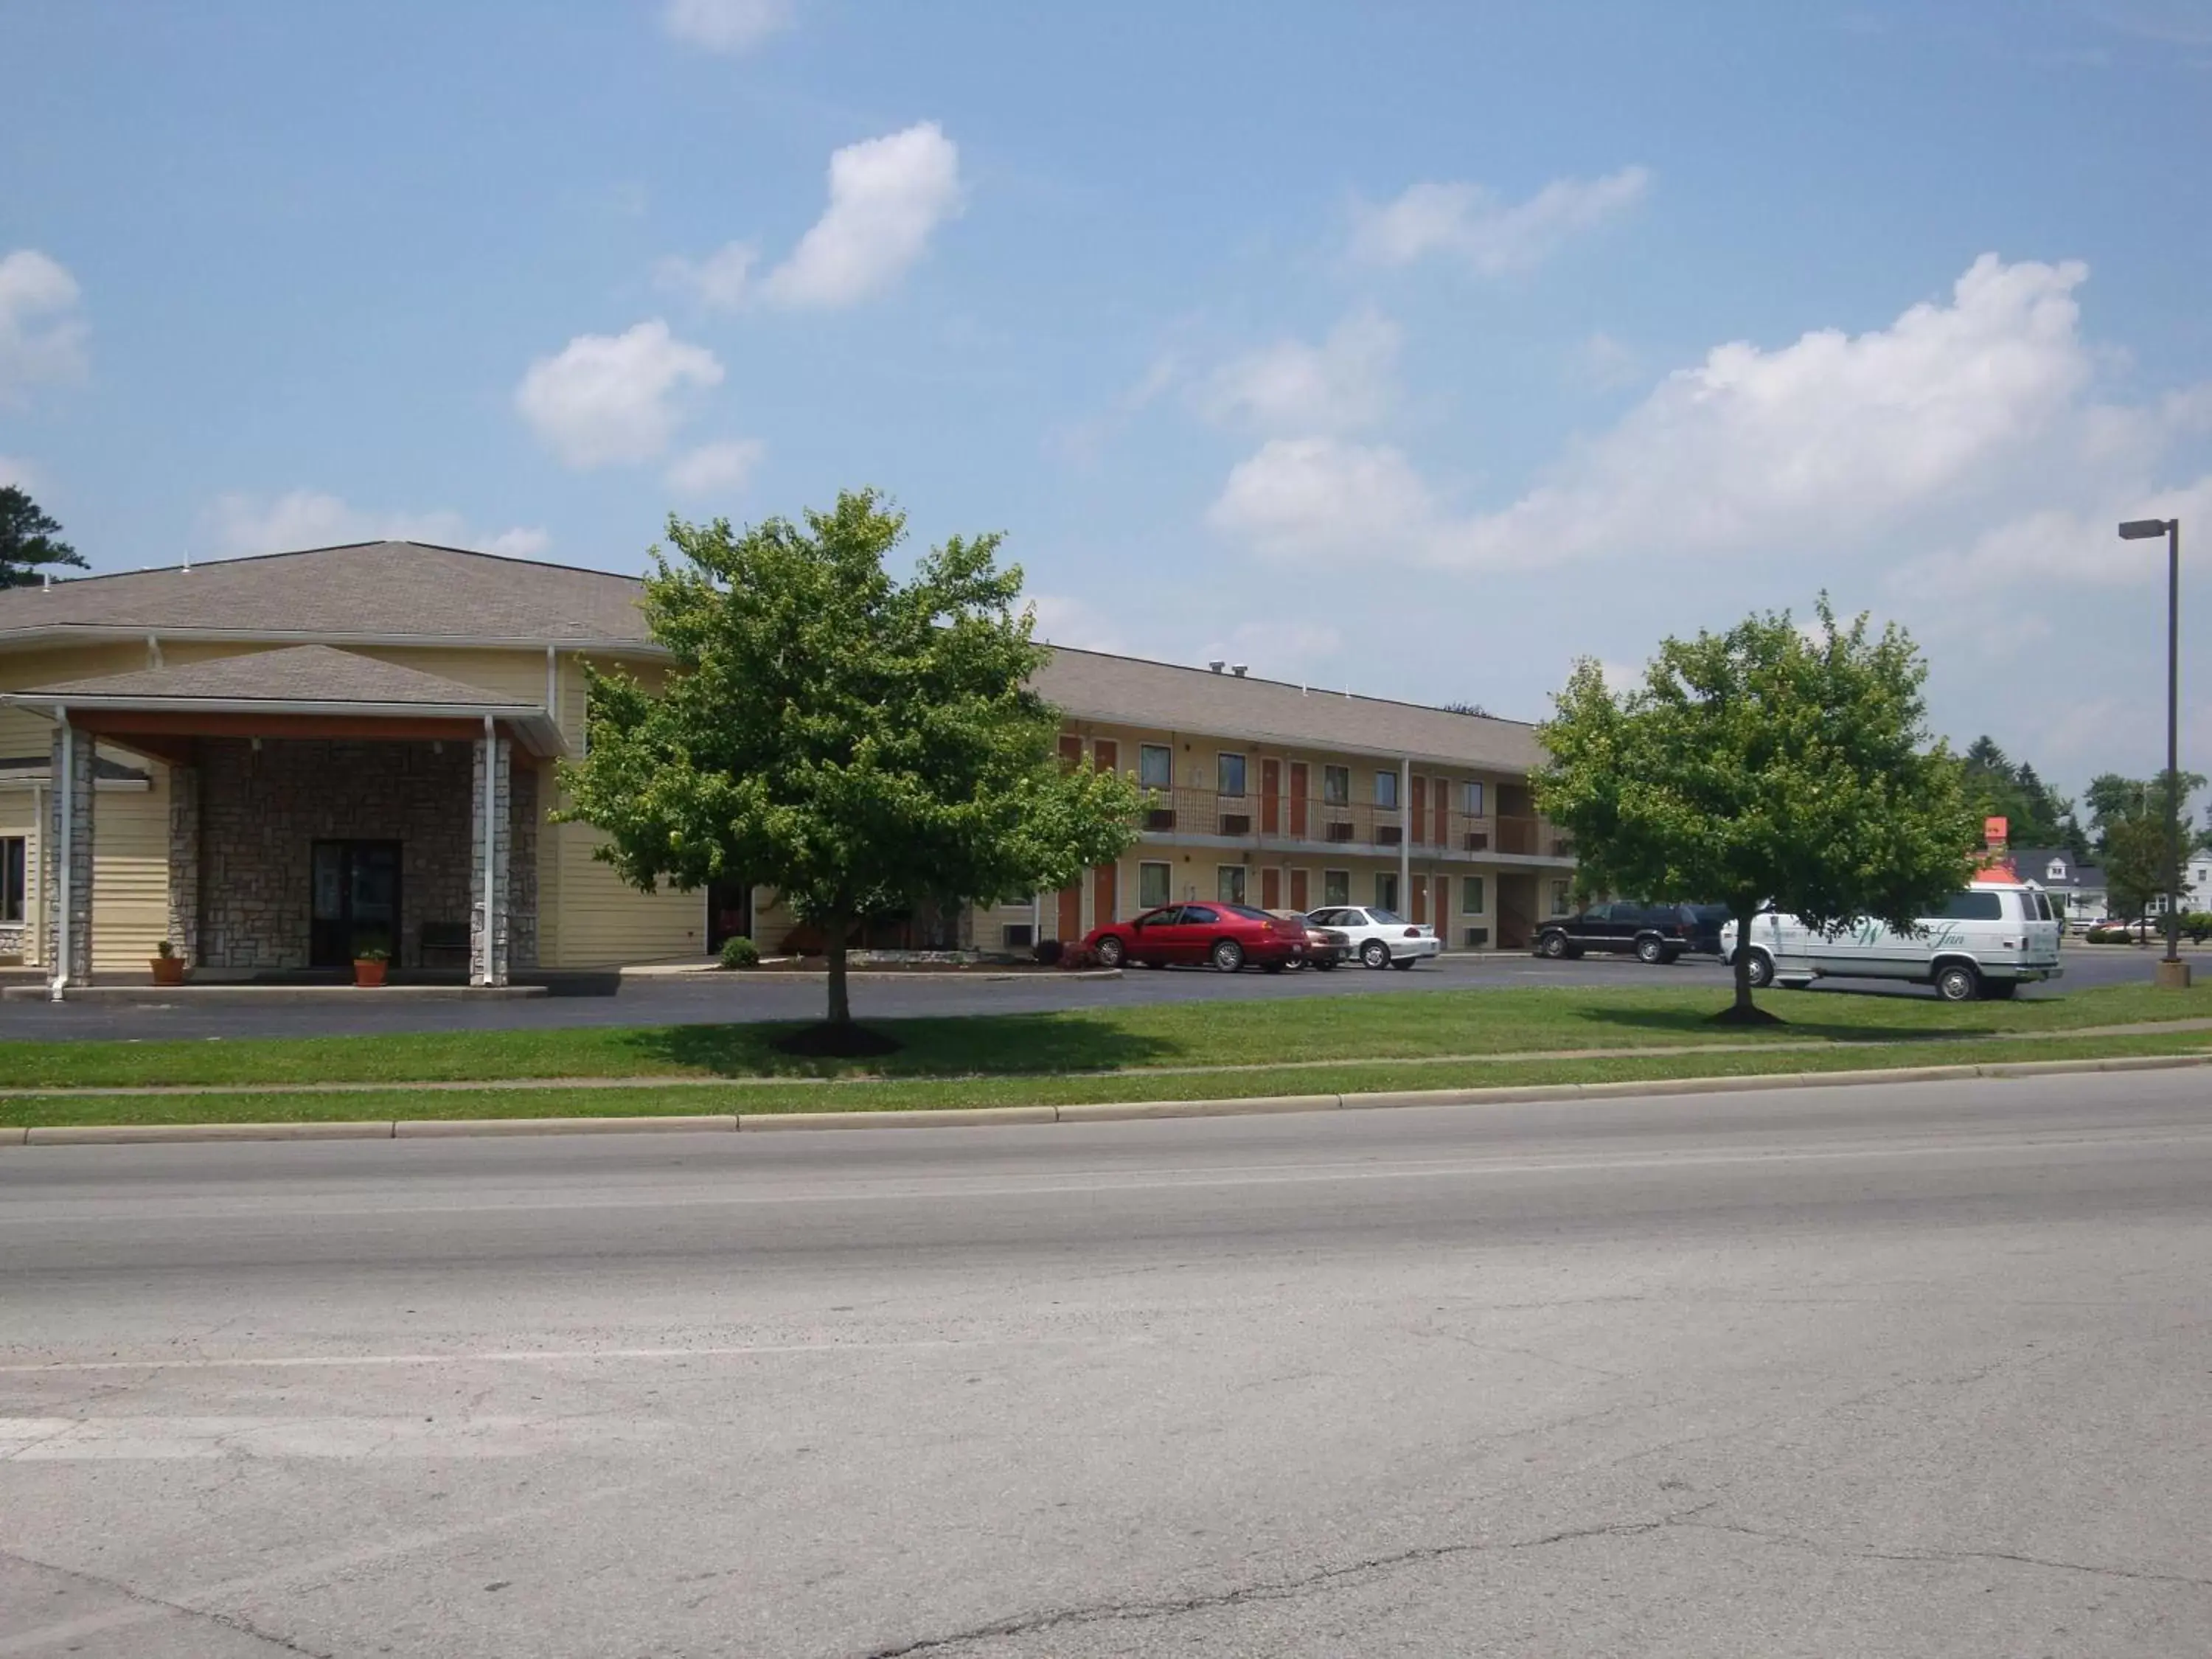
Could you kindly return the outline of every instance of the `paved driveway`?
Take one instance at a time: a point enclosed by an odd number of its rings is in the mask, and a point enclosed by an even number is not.
[[[222,1037],[794,1020],[818,1018],[825,995],[819,979],[711,974],[614,981],[595,977],[539,1000],[404,1002],[364,994],[359,1004],[119,1006],[0,1002],[0,1039]],[[1607,957],[1553,963],[1518,954],[1450,957],[1405,972],[1347,968],[1329,973],[1221,975],[1209,969],[1128,970],[1121,980],[1087,980],[1042,975],[1018,981],[979,981],[943,977],[855,981],[854,1011],[862,1018],[1043,1011],[1161,1003],[1354,996],[1382,993],[1544,986],[1698,985],[1727,995],[1728,972],[1713,959],[1687,958],[1663,969]],[[2081,949],[2068,954],[2066,987],[2149,981],[2154,952]],[[1859,981],[1843,993],[1825,987],[1815,994],[1889,994],[1928,996],[1927,989]],[[2059,995],[2062,987],[2027,993]]]

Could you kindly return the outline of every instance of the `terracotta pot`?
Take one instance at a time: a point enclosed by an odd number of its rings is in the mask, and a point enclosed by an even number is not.
[[[355,959],[354,965],[356,986],[366,988],[380,987],[385,985],[389,964],[385,961]]]
[[[185,963],[182,957],[172,956],[155,957],[149,960],[153,982],[158,986],[179,986],[185,982]]]

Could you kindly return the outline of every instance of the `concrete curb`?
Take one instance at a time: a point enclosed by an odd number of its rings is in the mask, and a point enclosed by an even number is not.
[[[1378,1092],[934,1109],[766,1114],[143,1125],[0,1127],[0,1146],[276,1140],[345,1140],[630,1133],[793,1132],[1021,1126],[1432,1107],[1496,1105],[1828,1087],[2180,1069],[2212,1066],[2212,1053],[2043,1061],[1995,1062],[1837,1071]]]
[[[353,1004],[365,1000],[421,1001],[496,1001],[544,999],[548,987],[535,984],[489,987],[404,984],[368,988],[343,984],[297,985],[212,981],[164,988],[146,984],[99,984],[64,988],[63,1001],[140,1006],[213,1003],[318,1005]],[[20,984],[0,988],[0,1001],[44,1002],[52,999],[47,987]]]

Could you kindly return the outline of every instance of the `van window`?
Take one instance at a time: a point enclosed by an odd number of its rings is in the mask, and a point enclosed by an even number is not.
[[[1973,920],[2000,921],[2003,919],[2003,908],[1999,892],[1984,889],[1965,890],[1953,895],[1939,915],[1943,920]]]
[[[2050,921],[2054,919],[2053,908],[2046,895],[2039,892],[2031,896],[2037,920]]]

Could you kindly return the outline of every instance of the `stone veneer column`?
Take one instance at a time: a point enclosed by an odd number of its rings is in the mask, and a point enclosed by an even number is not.
[[[46,947],[50,980],[57,986],[88,984],[91,975],[93,929],[95,744],[91,735],[64,726],[58,726],[52,746],[49,818],[42,841],[42,884],[46,911]],[[64,869],[67,871],[67,960],[62,960]]]
[[[510,959],[509,880],[512,836],[508,827],[512,809],[512,744],[503,738],[492,742],[476,740],[471,775],[471,980],[474,985],[497,986],[507,983]],[[485,873],[485,768],[492,768],[492,860],[489,907],[487,914]]]
[[[169,768],[168,869],[167,873],[167,936],[179,957],[190,967],[200,962],[201,775],[198,767],[178,764]]]

